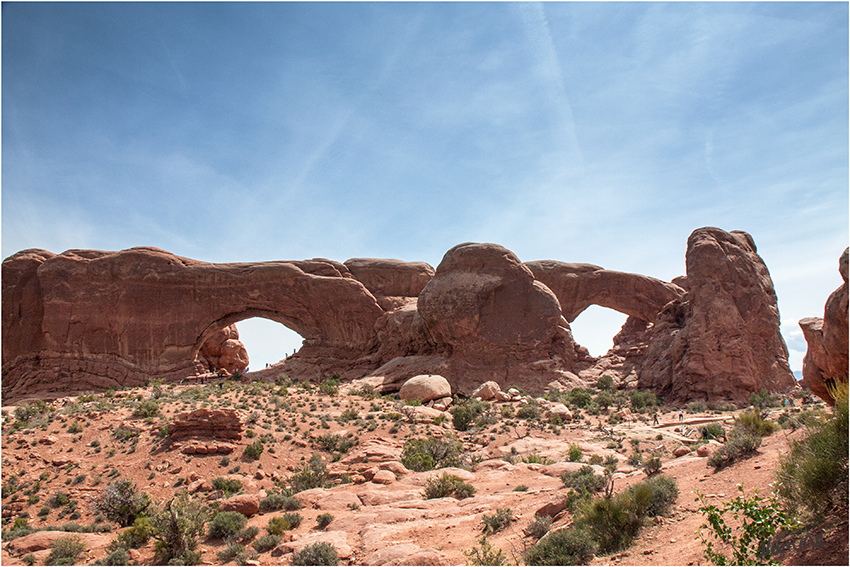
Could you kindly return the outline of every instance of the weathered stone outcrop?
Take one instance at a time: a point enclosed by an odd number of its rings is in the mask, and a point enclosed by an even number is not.
[[[214,369],[242,370],[249,361],[233,324],[249,317],[265,317],[293,329],[304,338],[304,346],[293,356],[252,376],[275,379],[282,371],[293,377],[312,379],[337,373],[383,392],[397,391],[408,378],[426,373],[445,376],[453,392],[468,395],[483,382],[494,381],[501,389],[516,384],[537,395],[548,387],[573,388],[610,371],[621,385],[646,387],[672,398],[698,397],[743,399],[759,388],[778,390],[793,384],[781,335],[775,295],[770,277],[748,234],[705,227],[694,232],[688,242],[687,274],[674,284],[644,276],[605,270],[597,266],[545,260],[523,264],[512,252],[495,244],[464,243],[449,250],[436,270],[422,262],[358,258],[342,263],[325,259],[218,265],[184,258],[153,248],[134,248],[118,252],[71,250],[58,255],[41,250],[23,251],[3,261],[2,394],[8,400],[142,384],[153,378],[178,380]],[[593,303],[629,314],[611,352],[597,360],[573,340],[568,322]],[[844,314],[844,325],[823,326],[824,345],[845,345],[843,373],[846,377],[846,283],[844,295],[829,299],[827,313]]]
[[[57,255],[35,250],[21,252],[3,262],[3,395],[11,397],[65,388],[69,390],[102,389],[143,383],[152,378],[175,379],[195,374],[198,350],[214,333],[240,320],[257,316],[275,320],[298,332],[305,340],[304,357],[356,359],[374,346],[374,323],[384,312],[374,297],[341,263],[324,260],[238,264],[213,264],[182,258],[156,248],[134,248],[119,252],[73,250]]]
[[[829,297],[825,305],[823,318],[812,317],[803,319],[799,322],[808,346],[806,355],[803,362],[803,382],[813,393],[833,405],[834,401],[828,390],[828,384],[839,382],[848,383],[848,253],[850,249],[845,249],[839,260],[839,270],[844,282]]]
[[[190,412],[186,412],[176,415],[168,425],[169,438],[173,441],[184,441],[188,439],[209,439],[240,440],[243,427],[241,419],[237,411],[233,409],[213,409],[201,408]]]
[[[781,392],[794,386],[795,382],[787,361],[787,349],[779,330],[779,314],[772,280],[751,236],[741,231],[726,232],[717,228],[708,227],[695,230],[689,238],[686,259],[688,293],[682,299],[669,304],[658,314],[639,375],[639,387],[653,389],[667,399],[727,399],[746,401],[751,393],[764,389]]]
[[[202,346],[200,350],[200,355],[207,363],[212,371],[223,370],[231,374],[237,371],[243,372],[248,366],[249,362],[248,352],[239,340],[238,328],[233,324],[214,333]]]
[[[568,263],[549,260],[525,262],[533,274],[535,279],[544,284],[555,293],[560,303],[561,310],[567,321],[571,322],[590,305],[597,305],[615,310],[648,322],[654,322],[657,314],[668,302],[680,299],[684,294],[684,290],[677,285],[642,275],[606,270],[597,265]]]

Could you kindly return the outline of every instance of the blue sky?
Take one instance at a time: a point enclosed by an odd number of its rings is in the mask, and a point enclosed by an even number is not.
[[[841,283],[836,261],[848,242],[848,3],[242,3],[2,3],[2,253],[4,258],[24,248],[117,250],[140,245],[156,246],[183,256],[215,262],[326,258],[385,257],[438,264],[447,249],[465,241],[496,242],[514,251],[522,260],[557,259],[670,279],[683,273],[686,238],[696,227],[709,226],[750,231],[773,276],[793,369],[798,370],[806,347],[796,321],[821,314],[826,297]],[[573,327],[578,340],[599,354],[625,318],[601,307],[582,314]],[[295,348],[278,324],[239,324],[255,366],[280,358],[273,345]]]

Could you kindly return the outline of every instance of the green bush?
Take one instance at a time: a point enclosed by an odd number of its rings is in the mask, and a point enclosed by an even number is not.
[[[675,478],[660,474],[647,479],[642,482],[632,486],[626,490],[635,506],[639,516],[660,516],[666,514],[678,498],[679,492]]]
[[[465,400],[451,408],[450,412],[452,416],[454,428],[459,431],[467,431],[470,425],[474,422],[476,418],[484,412],[488,405],[481,401],[470,398]]]
[[[308,462],[303,463],[300,469],[293,474],[287,481],[293,493],[295,493],[315,488],[322,488],[330,486],[327,469],[319,454],[312,454]]]
[[[162,565],[171,561],[181,561],[185,564],[197,564],[200,560],[200,555],[193,551],[199,537],[203,535],[209,515],[207,508],[203,503],[190,497],[186,491],[182,491],[164,504],[163,508],[156,510],[150,518],[152,529],[151,535],[157,540],[155,561]]]
[[[153,417],[159,415],[160,409],[158,402],[153,399],[146,399],[138,402],[134,411],[133,416],[143,418]]]
[[[280,543],[281,539],[279,535],[269,534],[259,538],[251,544],[258,553],[264,553],[273,549]]]
[[[315,442],[322,448],[327,451],[332,453],[337,452],[341,454],[344,454],[358,444],[358,439],[349,434],[341,435],[329,433],[315,438]]]
[[[212,480],[212,485],[215,490],[222,491],[226,497],[239,493],[243,487],[241,481],[233,478],[218,477]]]
[[[301,515],[295,512],[290,512],[280,516],[274,517],[269,519],[266,529],[270,535],[282,535],[286,530],[295,529],[301,524],[302,520]]]
[[[146,517],[141,517],[136,519],[133,525],[118,535],[115,541],[116,547],[122,547],[128,549],[136,549],[146,544],[150,538],[152,529],[149,519]]]
[[[476,547],[471,549],[462,551],[467,558],[470,565],[477,566],[500,566],[506,564],[507,558],[505,554],[501,549],[493,547],[487,539],[487,535],[482,535],[479,539],[480,549]]]
[[[440,498],[444,497],[453,496],[458,499],[462,499],[470,497],[475,493],[475,488],[471,485],[466,483],[459,477],[455,475],[447,473],[442,473],[441,475],[429,478],[426,482],[426,486],[423,494],[426,499]]]
[[[339,559],[336,549],[333,545],[325,542],[319,542],[306,546],[301,550],[293,553],[292,565],[309,566],[329,566],[338,565]]]
[[[74,565],[78,557],[86,550],[86,545],[83,539],[77,535],[72,535],[56,539],[50,546],[50,552],[45,561],[45,565]]]
[[[596,387],[600,390],[610,390],[613,388],[614,382],[612,377],[608,375],[601,375],[597,380]]]
[[[776,475],[779,482],[778,491],[785,505],[793,511],[804,510],[818,519],[836,505],[848,503],[848,417],[848,389],[846,383],[829,391],[836,401],[831,414],[811,421],[807,427],[807,437],[800,441],[792,441],[790,449],[780,460]]]
[[[104,558],[94,562],[94,565],[111,566],[123,566],[130,565],[130,557],[127,549],[123,547],[118,547],[112,551]]]
[[[230,543],[222,550],[215,555],[217,559],[222,562],[227,562],[234,561],[237,563],[242,563],[239,559],[244,556],[245,546],[239,543]]]
[[[766,389],[762,389],[759,393],[752,392],[749,399],[750,404],[758,410],[762,410],[769,407],[777,405],[776,399]]]
[[[553,566],[568,565],[587,565],[597,550],[597,545],[590,534],[586,529],[574,527],[551,532],[526,550],[522,556],[527,565]]]
[[[662,467],[662,462],[660,458],[655,456],[646,460],[643,465],[643,470],[648,476],[652,476],[660,471]]]
[[[239,512],[233,511],[224,511],[215,515],[209,525],[209,534],[211,537],[225,539],[232,538],[238,534],[246,525],[247,521],[247,517]]]
[[[302,506],[298,500],[292,496],[285,495],[280,493],[271,493],[260,501],[260,511],[264,513],[272,511],[281,510],[294,511],[300,509]]]
[[[264,448],[263,442],[259,438],[252,443],[246,446],[243,452],[244,455],[250,459],[257,460],[263,452]]]
[[[704,429],[705,435],[709,438],[718,439],[724,436],[724,429],[720,424],[716,423],[712,423],[705,426]]]
[[[568,453],[567,457],[570,462],[580,462],[583,456],[583,451],[580,445],[575,443],[571,443],[568,449]]]
[[[328,527],[328,526],[333,520],[333,516],[329,513],[323,513],[318,515],[316,519],[318,528],[323,530]]]
[[[701,525],[697,533],[705,548],[705,558],[717,565],[750,565],[773,564],[770,560],[771,549],[770,540],[779,530],[794,530],[796,526],[780,508],[778,504],[778,496],[775,492],[766,500],[758,495],[757,489],[749,499],[744,497],[743,485],[738,485],[739,496],[720,507],[707,504],[704,496],[697,492],[698,500],[702,505],[698,510],[705,516],[708,523]],[[725,518],[730,513],[738,527],[734,530],[726,525]],[[733,555],[730,559],[721,552],[723,548],[731,548]],[[722,547],[715,548],[714,543],[720,543]]]
[[[749,456],[755,453],[761,444],[762,437],[749,428],[743,428],[737,427],[727,434],[727,441],[712,454],[708,459],[707,464],[718,470],[736,461]]]
[[[104,514],[108,520],[118,523],[122,528],[132,525],[136,518],[146,511],[150,505],[150,499],[146,494],[137,492],[135,483],[129,479],[120,478],[109,483],[102,492],[94,505],[95,511]]]
[[[592,494],[601,490],[608,482],[607,477],[596,475],[592,467],[588,465],[584,465],[577,471],[568,471],[563,473],[560,478],[566,488],[570,488],[579,493],[585,493]]]
[[[451,436],[445,436],[441,438],[430,437],[420,439],[410,439],[405,442],[400,459],[401,463],[408,469],[419,472],[448,467],[460,467],[460,457],[462,445],[458,439]]]
[[[658,405],[658,401],[654,393],[649,391],[634,391],[629,396],[632,410],[637,411],[641,411],[648,407],[653,407]]]
[[[539,418],[542,412],[538,402],[532,401],[520,407],[516,412],[516,417],[522,419],[533,420]]]
[[[591,394],[585,390],[577,387],[572,389],[567,396],[568,403],[579,408],[585,408],[594,400]]]
[[[778,423],[763,419],[759,411],[742,412],[735,420],[736,428],[745,429],[749,430],[754,434],[763,437],[778,431],[781,427]]]
[[[513,513],[511,509],[507,508],[498,508],[493,515],[484,514],[482,518],[484,525],[483,532],[486,536],[504,530],[513,520]]]

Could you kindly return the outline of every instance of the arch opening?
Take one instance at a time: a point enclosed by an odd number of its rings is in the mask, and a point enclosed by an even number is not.
[[[300,334],[281,323],[263,317],[254,317],[239,321],[236,325],[239,335],[239,339],[247,351],[249,359],[249,369],[254,370],[259,370],[283,360],[301,348],[304,339]]]
[[[604,355],[613,347],[613,338],[621,329],[628,318],[626,314],[612,309],[595,305],[590,305],[577,316],[570,324],[574,341],[587,348],[592,356],[597,357]]]

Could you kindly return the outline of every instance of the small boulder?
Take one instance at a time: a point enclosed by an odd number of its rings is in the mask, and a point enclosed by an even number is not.
[[[219,511],[235,511],[249,517],[255,514],[259,511],[259,498],[253,494],[242,494],[240,495],[236,495],[221,502],[219,506]]]
[[[494,399],[498,392],[502,392],[499,384],[494,381],[487,381],[474,390],[470,396],[471,398],[479,397],[480,399],[488,401]]]
[[[673,450],[673,455],[676,457],[680,457],[686,455],[690,453],[690,449],[683,445]]]
[[[40,438],[38,442],[38,443],[46,445],[52,445],[56,443],[57,441],[56,437],[50,435]]]
[[[388,470],[378,470],[374,475],[371,480],[373,483],[380,484],[391,484],[395,482],[396,478],[394,473]]]
[[[700,445],[696,451],[697,456],[702,457],[706,457],[710,456],[713,452],[713,448],[709,445]]]
[[[423,403],[433,400],[451,396],[451,387],[448,381],[443,376],[437,375],[420,375],[407,380],[402,386],[399,392],[399,397],[404,401],[417,400]]]
[[[571,421],[573,418],[573,414],[565,404],[558,403],[551,406],[550,411],[551,415],[560,417],[563,421]]]

